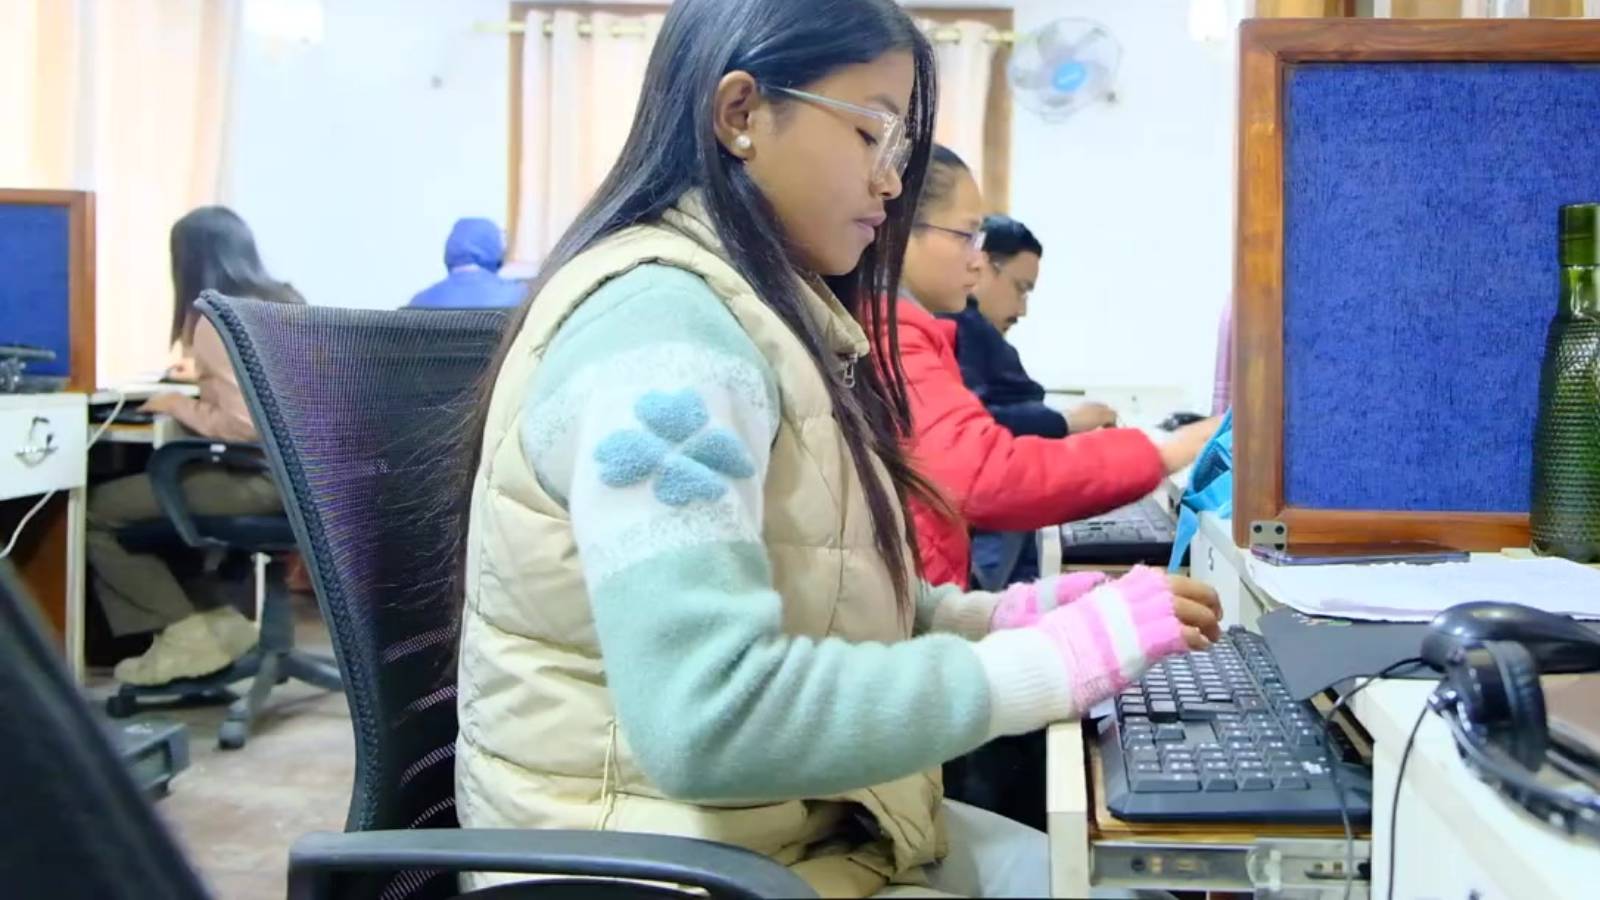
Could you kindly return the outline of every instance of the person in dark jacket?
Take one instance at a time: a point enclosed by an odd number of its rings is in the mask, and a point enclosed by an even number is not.
[[[445,259],[448,277],[418,294],[407,304],[410,309],[447,309],[515,307],[523,301],[526,288],[523,283],[501,278],[498,273],[504,261],[505,249],[501,230],[493,221],[481,218],[462,218],[455,223],[446,242]]]
[[[1044,403],[1044,387],[1028,375],[1015,348],[1005,339],[1005,333],[1027,313],[1028,299],[1038,280],[1043,251],[1041,241],[1023,224],[1006,216],[992,215],[983,220],[983,261],[975,288],[963,311],[938,316],[957,324],[956,356],[965,385],[979,398],[995,420],[1014,435],[1053,438],[1115,425],[1117,413],[1102,404],[1086,402],[1065,415]],[[977,532],[973,535],[972,568],[978,587],[994,590],[1014,582],[1035,580],[1039,575],[1037,548],[1032,532]]]

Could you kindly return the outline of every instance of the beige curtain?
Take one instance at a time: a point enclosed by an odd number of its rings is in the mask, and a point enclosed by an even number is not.
[[[519,267],[537,267],[613,166],[629,132],[649,57],[664,15],[626,16],[599,12],[582,14],[575,10],[531,11],[525,19],[522,83],[521,144],[517,183],[519,187],[512,258]]]
[[[988,24],[972,21],[939,24],[924,20],[921,25],[933,37],[940,96],[935,128],[935,139],[958,153],[975,173],[985,173],[985,135],[992,67],[997,45],[991,38],[996,30]]]
[[[105,385],[160,369],[166,364],[172,299],[166,238],[172,222],[195,206],[215,202],[220,183],[233,46],[238,23],[240,0],[0,0],[0,119],[9,131],[0,143],[0,185],[88,190],[96,194],[97,377]]]

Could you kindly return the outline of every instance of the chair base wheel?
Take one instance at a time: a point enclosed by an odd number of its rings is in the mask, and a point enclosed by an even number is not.
[[[107,715],[114,719],[121,719],[130,717],[138,711],[139,705],[135,697],[121,693],[116,693],[107,698],[105,702],[105,710]]]
[[[233,720],[225,720],[220,726],[218,734],[218,745],[221,750],[237,750],[245,746],[248,738],[248,727],[245,722]]]

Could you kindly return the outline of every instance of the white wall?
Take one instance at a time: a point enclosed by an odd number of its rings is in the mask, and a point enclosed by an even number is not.
[[[503,21],[509,5],[503,0],[324,0],[325,28],[321,42],[289,45],[246,29],[241,36],[229,137],[230,163],[225,197],[253,226],[271,272],[294,283],[314,304],[394,308],[443,275],[442,246],[450,225],[461,215],[482,215],[503,222],[507,207],[508,95],[507,38],[473,31],[473,23]]]
[[[271,269],[292,281],[315,303],[390,308],[442,274],[441,243],[450,223],[461,214],[504,218],[508,193],[506,170],[508,66],[505,37],[473,32],[474,23],[502,20],[508,5],[502,0],[325,0],[325,35],[318,45],[285,46],[248,32],[243,36],[231,133],[231,202],[254,224]],[[1209,402],[1215,323],[1232,281],[1234,59],[1231,46],[1198,43],[1187,35],[1188,0],[1017,0],[1017,25],[1023,32],[1062,15],[1100,20],[1123,42],[1118,104],[1087,109],[1062,124],[1046,124],[1019,107],[1015,114],[1012,213],[1035,229],[1047,247],[1045,270],[1029,316],[1013,333],[1027,363],[1046,386],[1179,386],[1198,409]]]
[[[1209,409],[1216,326],[1232,281],[1234,194],[1235,51],[1230,44],[1201,44],[1188,36],[1188,0],[1020,0],[1016,8],[1017,28],[1024,32],[1061,16],[1086,17],[1104,24],[1123,46],[1116,104],[1085,109],[1063,123],[1049,125],[1018,105],[1014,116],[1011,213],[1034,230],[1046,247],[1041,282],[1030,304],[1030,315],[1013,330],[1013,338],[1035,378],[1051,387],[1126,385],[1182,387],[1192,408]]]

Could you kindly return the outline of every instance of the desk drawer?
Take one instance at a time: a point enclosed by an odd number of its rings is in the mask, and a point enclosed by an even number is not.
[[[0,499],[9,499],[80,487],[86,483],[87,432],[85,399],[81,394],[42,397],[5,397],[0,409]]]
[[[1224,551],[1213,544],[1208,534],[1203,531],[1196,534],[1190,548],[1191,576],[1216,590],[1222,605],[1224,625],[1240,624],[1251,625],[1254,617],[1246,617],[1241,606],[1241,596],[1242,588],[1240,574],[1233,566]]]

